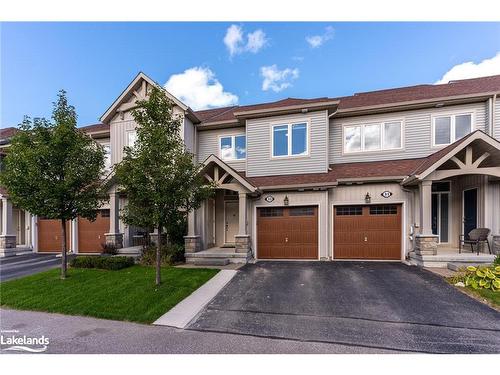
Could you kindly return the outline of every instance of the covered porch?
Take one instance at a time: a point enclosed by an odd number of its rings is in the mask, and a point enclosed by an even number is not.
[[[29,213],[13,205],[6,193],[7,192],[0,192],[0,257],[4,257],[11,256],[22,253],[31,252],[33,248],[33,233],[32,229],[35,224],[35,218]]]
[[[409,254],[410,261],[415,264],[430,267],[447,267],[454,264],[472,264],[491,263],[500,249],[500,143],[494,139],[480,131],[476,131],[430,156],[417,170],[414,174],[403,181],[401,185],[413,192],[414,209],[412,229],[412,250]],[[469,240],[468,234],[475,228],[488,228],[489,233],[485,240],[477,244],[464,243],[460,240]]]
[[[215,195],[203,202],[200,208],[188,214],[188,234],[185,238],[185,255],[187,263],[201,264],[224,265],[230,263],[246,263],[252,256],[251,240],[249,234],[250,208],[250,198],[259,195],[258,189],[232,168],[212,154],[204,163],[204,166],[200,173],[208,181],[215,184]]]

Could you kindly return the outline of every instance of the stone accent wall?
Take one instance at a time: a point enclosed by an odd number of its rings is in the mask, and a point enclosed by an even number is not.
[[[248,235],[236,235],[235,238],[235,249],[236,253],[247,253],[252,250],[251,249],[251,245],[250,236]]]
[[[198,236],[186,236],[184,237],[185,241],[185,253],[192,253],[199,252],[201,249],[201,244],[200,237]]]
[[[418,255],[437,255],[438,235],[416,235],[415,240],[415,253]]]
[[[106,240],[106,244],[115,246],[116,249],[120,249],[123,248],[123,234],[121,233],[107,233],[105,234]]]
[[[493,235],[492,240],[492,250],[493,254],[500,254],[500,234],[496,234],[498,235]]]

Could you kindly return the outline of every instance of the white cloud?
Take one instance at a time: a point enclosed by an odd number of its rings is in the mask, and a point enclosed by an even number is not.
[[[195,110],[233,105],[238,103],[238,96],[229,92],[225,92],[221,83],[216,79],[215,75],[209,68],[199,67],[194,67],[186,70],[182,73],[172,75],[164,85],[165,89],[175,96],[180,100]]]
[[[327,41],[333,38],[334,34],[334,28],[330,26],[325,27],[325,31],[322,35],[318,35],[308,36],[305,38],[306,40],[312,48],[317,48],[324,44]]]
[[[494,57],[484,60],[478,63],[477,64],[471,61],[462,63],[454,66],[447,72],[443,76],[436,84],[447,83],[452,80],[457,80],[464,79],[481,77],[500,74],[500,51]]]
[[[269,66],[264,66],[260,68],[260,73],[263,78],[262,89],[264,91],[272,90],[275,92],[279,92],[291,86],[291,81],[297,79],[299,76],[299,71],[296,67],[295,69],[288,68],[281,70],[278,69],[276,64]]]
[[[256,53],[265,46],[268,42],[266,35],[260,28],[251,33],[247,33],[246,38],[246,44],[243,30],[240,26],[233,24],[227,29],[226,34],[223,40],[228,50],[231,57],[237,54],[240,54],[246,52]]]

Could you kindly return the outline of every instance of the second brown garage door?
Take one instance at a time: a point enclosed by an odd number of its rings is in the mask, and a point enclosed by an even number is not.
[[[384,260],[401,260],[401,205],[372,205],[370,206],[338,206],[334,208],[334,258],[339,259],[361,259]]]
[[[62,249],[62,229],[60,220],[54,220],[50,219],[38,218],[37,224],[38,238],[38,252],[60,252]],[[70,240],[71,232],[70,227],[71,223],[67,221],[66,226],[66,246],[68,250],[70,247]]]
[[[109,210],[100,210],[95,221],[90,221],[83,218],[78,218],[78,253],[101,253],[103,250],[102,246],[105,242],[105,233],[109,233],[110,225]]]
[[[306,207],[279,207],[259,208],[257,212],[257,259],[318,259],[318,210],[316,206],[308,206]]]

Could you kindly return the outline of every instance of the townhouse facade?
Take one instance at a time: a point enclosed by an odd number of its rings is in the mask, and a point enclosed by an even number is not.
[[[194,111],[169,93],[175,105],[174,112],[183,117],[182,134],[185,144],[202,166],[202,176],[217,185],[215,196],[205,201],[199,209],[189,213],[185,249],[187,262],[198,264],[223,264],[256,260],[349,260],[408,261],[414,264],[442,267],[451,261],[472,262],[490,262],[500,247],[500,75],[452,82],[440,85],[422,85],[354,94],[348,97],[304,99],[289,98],[271,103]],[[122,160],[124,146],[134,146],[136,125],[131,114],[136,101],[145,98],[154,81],[141,72],[129,85],[101,117],[101,123],[81,128],[109,149],[109,169]],[[71,223],[70,249],[79,253],[100,252],[99,243],[113,243],[124,252],[136,250],[134,240],[142,230],[124,225],[119,218],[120,209],[126,205],[126,197],[116,185],[110,189],[109,205],[103,206],[95,223],[79,219]],[[6,254],[22,249],[42,252],[58,251],[56,224],[42,218],[36,218],[10,205],[7,192],[2,190],[2,230],[0,246]],[[478,227],[491,229],[487,242],[476,253],[467,248],[459,254],[459,237]]]

